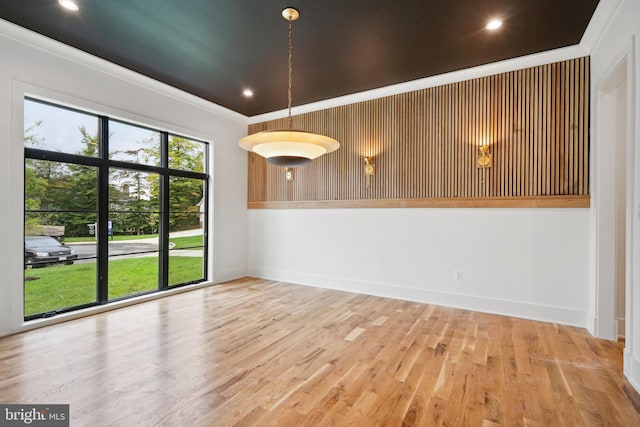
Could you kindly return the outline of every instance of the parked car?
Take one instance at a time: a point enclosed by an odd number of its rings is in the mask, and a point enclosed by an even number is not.
[[[61,263],[69,265],[74,263],[74,261],[77,257],[76,251],[62,244],[55,238],[47,236],[25,236],[25,251],[24,260],[25,268],[41,267]]]

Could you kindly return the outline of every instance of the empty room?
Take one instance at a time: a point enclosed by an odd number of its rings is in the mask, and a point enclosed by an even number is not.
[[[334,0],[156,1],[41,0],[0,2],[0,201],[0,425],[14,426],[638,426],[640,421],[640,5],[637,0],[578,0],[338,1]]]

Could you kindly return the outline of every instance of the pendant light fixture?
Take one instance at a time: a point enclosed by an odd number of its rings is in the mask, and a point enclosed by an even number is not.
[[[288,122],[289,128],[282,130],[265,131],[246,136],[240,139],[239,144],[242,148],[266,158],[267,162],[280,166],[289,167],[302,166],[327,153],[337,150],[340,145],[335,139],[322,135],[299,130],[293,130],[292,125],[291,107],[292,101],[292,22],[299,18],[299,11],[293,8],[287,8],[282,11],[283,18],[287,20],[289,25],[288,36]]]

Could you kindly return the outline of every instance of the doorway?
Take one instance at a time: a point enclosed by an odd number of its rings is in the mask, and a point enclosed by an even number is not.
[[[628,62],[626,56],[615,65],[602,83],[598,85],[597,125],[599,142],[596,153],[596,168],[599,180],[597,203],[597,265],[596,318],[595,331],[597,337],[613,340],[624,338],[627,331],[625,327],[627,314],[626,302],[627,288],[631,280],[631,256],[632,200],[633,150],[628,143]]]

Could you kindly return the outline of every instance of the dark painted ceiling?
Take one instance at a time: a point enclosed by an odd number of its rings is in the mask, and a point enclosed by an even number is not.
[[[488,63],[579,43],[599,0],[291,0],[76,0],[81,10],[73,14],[60,7],[57,0],[0,0],[0,17],[248,116],[287,108],[287,23],[280,15],[283,7],[297,7],[302,15],[294,25],[293,105],[299,105]],[[503,28],[492,34],[483,28],[492,16],[501,16],[505,22]],[[255,94],[250,100],[242,96],[243,88],[251,88]]]

